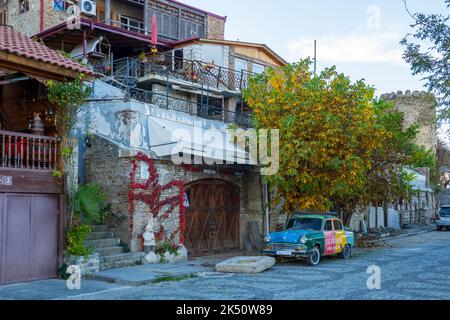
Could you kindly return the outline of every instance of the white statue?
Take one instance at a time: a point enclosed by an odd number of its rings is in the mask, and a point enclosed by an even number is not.
[[[144,245],[144,250],[147,255],[150,252],[155,252],[156,243],[154,229],[154,223],[153,218],[150,218],[148,225],[144,228],[145,232],[143,233]]]

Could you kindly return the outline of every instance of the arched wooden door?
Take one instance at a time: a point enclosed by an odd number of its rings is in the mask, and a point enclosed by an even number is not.
[[[195,182],[187,186],[186,231],[186,246],[191,256],[202,256],[236,250],[239,249],[240,239],[239,225],[240,203],[239,188],[231,183],[225,181],[209,179]]]

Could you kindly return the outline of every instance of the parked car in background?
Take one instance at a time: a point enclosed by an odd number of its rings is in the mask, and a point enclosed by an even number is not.
[[[321,257],[337,255],[343,259],[347,259],[351,257],[351,253],[355,243],[353,232],[345,228],[341,220],[334,214],[324,214],[296,213],[288,220],[284,231],[271,233],[265,239],[265,247],[262,254],[278,258],[304,259],[312,266],[316,266],[320,263]]]
[[[436,223],[438,232],[444,229],[445,228],[447,228],[447,230],[450,230],[450,205],[446,205],[448,206],[442,206],[437,216]]]

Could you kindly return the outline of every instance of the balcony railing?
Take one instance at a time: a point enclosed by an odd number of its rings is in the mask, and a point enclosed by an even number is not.
[[[0,131],[0,153],[1,155],[0,168],[19,169],[27,170],[48,171],[56,170],[58,165],[58,151],[59,139],[55,137],[42,136],[6,131]]]
[[[152,104],[164,109],[179,111],[200,117],[206,119],[222,121],[222,122],[236,124],[243,127],[248,128],[252,127],[252,118],[251,114],[231,111],[215,107],[190,100],[186,100],[162,94],[155,93],[150,91],[134,88],[135,89],[130,89],[129,94],[130,97],[139,101]]]
[[[135,80],[143,78],[153,75],[158,75],[168,80],[175,79],[186,81],[191,83],[210,88],[222,90],[240,91],[247,86],[247,81],[254,74],[243,70],[239,72],[234,70],[212,64],[194,60],[190,60],[174,56],[171,52],[168,53],[159,53],[155,55],[147,55],[145,59],[135,58],[126,58],[115,61],[113,69],[115,70],[114,74],[117,79],[131,79]]]

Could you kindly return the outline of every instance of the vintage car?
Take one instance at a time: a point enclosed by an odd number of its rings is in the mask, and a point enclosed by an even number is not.
[[[336,214],[310,214],[296,213],[289,218],[283,231],[271,233],[265,239],[265,246],[263,250],[263,254],[277,258],[288,258],[305,259],[312,266],[316,266],[320,263],[321,257],[337,255],[343,259],[347,259],[351,257],[351,253],[355,244],[354,233],[344,227],[342,221],[338,219]]]

